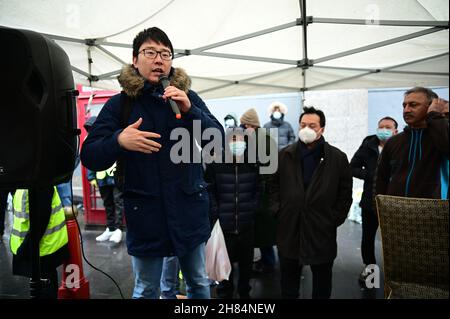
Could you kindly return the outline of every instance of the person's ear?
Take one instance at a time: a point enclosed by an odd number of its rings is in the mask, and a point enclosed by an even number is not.
[[[324,131],[325,127],[321,127],[319,131],[322,136],[324,133]]]

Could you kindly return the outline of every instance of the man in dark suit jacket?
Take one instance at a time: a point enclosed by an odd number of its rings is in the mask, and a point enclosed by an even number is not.
[[[343,152],[327,143],[322,135],[325,127],[325,116],[322,111],[306,107],[299,120],[300,127],[299,136],[299,141],[284,148],[279,154],[279,162],[278,171],[272,177],[269,184],[270,208],[277,218],[277,241],[281,270],[281,292],[283,298],[298,298],[301,272],[303,265],[310,265],[313,275],[313,287],[312,298],[330,299],[332,286],[332,266],[337,253],[336,230],[345,220],[352,202],[352,179],[351,170],[346,156]]]

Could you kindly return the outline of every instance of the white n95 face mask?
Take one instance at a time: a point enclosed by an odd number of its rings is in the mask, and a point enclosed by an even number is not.
[[[317,139],[317,133],[312,129],[308,127],[306,127],[300,130],[299,131],[299,138],[303,143],[308,144],[312,143],[313,142]]]
[[[280,119],[282,116],[281,112],[278,111],[274,111],[272,115],[274,119]]]
[[[225,122],[225,128],[234,127],[235,125],[235,121],[232,119],[227,119]]]

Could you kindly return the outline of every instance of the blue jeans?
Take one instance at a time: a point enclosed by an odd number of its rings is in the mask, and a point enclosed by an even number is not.
[[[65,182],[67,183],[63,183],[56,186],[57,187],[58,195],[60,196],[61,202],[63,206],[70,206],[72,205],[71,196],[71,186],[70,182]]]
[[[190,299],[210,299],[210,290],[209,281],[207,277],[205,266],[205,242],[195,248],[189,253],[184,256],[179,258],[180,267],[187,285],[187,297]],[[153,299],[159,298],[159,290],[163,261],[163,257],[140,257],[132,256],[133,271],[135,276],[135,285],[132,297],[134,299],[140,298]]]
[[[176,295],[179,294],[179,280],[178,276],[180,268],[177,256],[171,256],[169,257],[164,257],[162,269],[162,273],[160,281],[160,293],[162,299],[177,299]]]

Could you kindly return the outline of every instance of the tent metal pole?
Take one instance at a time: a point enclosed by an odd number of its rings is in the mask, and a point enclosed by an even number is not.
[[[391,67],[384,69],[366,69],[348,68],[321,66],[316,66],[313,68],[318,69],[328,69],[335,70],[352,71],[365,72],[369,72],[376,73],[377,70],[384,73],[412,74],[423,75],[435,75],[440,76],[449,75],[449,73],[435,72],[410,71],[394,70],[389,70],[392,68],[398,67],[396,66]]]
[[[383,70],[382,68],[381,73],[387,73],[402,74],[421,75],[441,76],[443,76],[448,77],[450,74],[449,72],[445,73],[441,72],[430,72],[414,71],[410,71],[392,70]]]
[[[97,48],[101,51],[103,52],[115,60],[123,65],[126,65],[127,63],[112,53],[108,50],[107,50],[100,45],[96,45],[98,44],[94,45]]]
[[[128,44],[122,43],[112,42],[104,41],[100,39],[96,42],[96,43],[103,46],[121,47],[124,48],[132,48],[132,44]]]
[[[365,76],[370,74],[377,73],[379,72],[364,72],[364,73],[336,80],[324,83],[309,87],[308,90],[314,90],[320,87],[322,87],[327,86],[332,84],[349,80]]]
[[[381,69],[384,71],[391,69],[409,65],[412,64],[418,63],[433,59],[439,58],[444,56],[449,55],[449,51],[446,52],[432,56],[419,59],[396,65],[388,67]]]
[[[73,66],[71,66],[71,69],[75,72],[87,77],[87,78],[91,77],[89,76],[91,75],[86,72],[80,69]]]
[[[435,27],[423,30],[395,38],[383,41],[358,48],[342,52],[313,60],[315,64],[320,63],[327,61],[332,60],[362,52],[393,44],[429,34],[436,32],[442,31],[442,28],[438,27]]]
[[[213,87],[206,89],[198,91],[196,92],[201,95],[202,94],[213,91],[217,90],[231,86],[235,84],[233,81],[230,81],[230,83],[221,85],[219,86]]]
[[[306,75],[306,73],[307,69],[302,69],[302,82],[303,80],[302,91],[303,91],[307,90]]]
[[[241,41],[249,39],[255,37],[282,30],[292,27],[296,26],[300,23],[297,19],[296,21],[291,22],[258,31],[237,37],[226,40],[201,47],[190,50],[192,54],[212,49],[218,47]]]
[[[291,67],[283,69],[274,71],[261,74],[251,77],[240,80],[236,80],[222,79],[206,77],[198,76],[191,76],[192,79],[206,80],[211,81],[223,82],[228,83],[232,82],[233,83],[239,82],[239,83],[247,81],[251,81],[256,79],[263,78],[267,76],[273,75],[284,72],[297,69],[297,67]]]
[[[361,77],[371,74],[376,73],[395,73],[392,71],[377,70],[372,72],[367,72],[349,77],[344,78],[324,83],[314,86],[308,88],[308,90],[314,90],[318,88],[334,84],[340,82],[342,82],[355,79]],[[437,74],[433,74],[432,72],[426,73],[428,72],[413,72],[409,73],[409,72],[407,74],[429,75],[436,75],[441,76],[448,77],[448,74],[441,74],[443,73]],[[401,73],[401,70],[400,72],[397,73]]]
[[[429,60],[449,55],[449,52],[444,52],[446,53],[443,53],[424,58],[419,59],[396,65],[383,68],[379,69],[385,73],[387,70],[400,67],[418,63]],[[315,70],[316,69],[332,69],[336,70],[353,71],[369,72],[371,71],[373,72],[377,70],[375,69],[356,68],[346,67],[328,66],[314,65]]]
[[[297,60],[279,59],[262,57],[252,56],[241,55],[231,54],[222,53],[206,52],[198,52],[192,55],[194,55],[222,58],[237,59],[242,60],[246,60],[264,62],[283,64],[295,65],[299,64]]]
[[[299,0],[300,5],[301,17],[302,24],[303,38],[303,58],[306,62],[308,58],[307,45],[308,45],[307,38],[307,24],[308,24],[306,20],[306,0]]]
[[[170,0],[159,9],[153,13],[148,17],[141,21],[123,30],[110,35],[103,37],[106,38],[116,36],[120,34],[124,33],[138,26],[143,24],[157,15],[164,10],[176,0]]]
[[[102,80],[110,77],[115,76],[119,74],[120,74],[121,70],[116,70],[114,71],[113,71],[99,75],[97,76],[98,80]]]
[[[85,44],[83,43],[87,42],[83,39],[74,38],[61,36],[51,34],[41,33],[40,34],[45,36],[53,40],[55,40],[67,42],[72,42]]]
[[[300,108],[304,107],[305,105],[306,95],[306,91],[302,90],[300,93],[301,101]]]
[[[391,26],[402,26],[425,27],[438,27],[449,28],[449,21],[431,21],[409,20],[378,20],[376,25]],[[368,20],[362,19],[347,19],[331,18],[327,18],[313,17],[313,23],[338,24],[345,24],[366,25]]]
[[[297,69],[297,67],[290,67],[288,68],[282,69],[269,72],[244,79],[243,81],[251,81],[256,79],[263,78],[268,76],[273,75],[280,73],[282,73],[288,71]]]
[[[252,86],[265,87],[271,88],[284,89],[292,91],[300,91],[300,88],[298,87],[287,86],[270,84],[260,83],[256,83],[244,81],[239,81],[239,84],[243,84]]]
[[[284,89],[291,91],[300,91],[300,88],[296,87],[292,87],[282,86],[270,84],[255,83],[239,81],[231,81],[227,84],[225,84],[218,86],[212,87],[204,90],[198,91],[197,92],[198,94],[202,94],[213,91],[228,87],[234,85],[243,84],[251,86],[265,87],[269,88]]]
[[[326,66],[315,65],[314,64],[314,68],[317,69],[330,69],[337,70],[350,71],[367,72],[373,71],[374,69],[357,68],[345,67]]]
[[[92,87],[92,79],[93,81],[92,74],[92,65],[93,61],[91,55],[91,46],[88,46],[87,50],[88,58],[88,71],[89,75],[88,79],[91,87]]]
[[[321,87],[336,83],[354,79],[375,73],[389,73],[410,74],[438,76],[448,77],[449,73],[430,72],[410,71],[390,70],[392,69],[404,66],[421,62],[432,59],[441,57],[449,54],[449,52],[444,53],[425,58],[420,59],[397,65],[381,69],[368,70],[361,74],[356,75],[325,83],[310,87],[309,90],[313,90]],[[314,67],[326,69],[327,68],[332,69],[336,69],[336,67],[316,66]],[[352,68],[338,68],[341,69],[347,69],[352,70]],[[358,69],[353,69],[354,71],[358,71]],[[364,72],[364,69],[360,70]]]
[[[302,25],[303,37],[303,63],[302,65],[298,64],[299,67],[302,67],[302,74],[301,72],[303,85],[302,86],[302,90],[306,90],[306,69],[309,67],[310,63],[308,58],[308,54],[307,50],[308,46],[307,35],[307,24],[308,26],[306,7],[306,0],[299,0],[300,9]]]
[[[197,76],[190,76],[190,78],[194,80],[194,79],[210,81],[222,82],[225,83],[232,83],[237,82],[233,80],[221,79],[207,77]]]
[[[266,73],[240,80],[232,81],[234,80],[214,79],[215,78],[197,77],[193,76],[192,79],[198,79],[218,81],[226,82],[227,84],[222,85],[204,90],[197,92],[200,93],[208,92],[216,90],[236,84],[244,84],[248,85],[257,86],[277,88],[291,90],[296,91],[300,91],[301,89],[297,87],[293,87],[277,85],[272,84],[256,83],[250,81],[261,78],[283,72],[291,70],[297,69],[297,67],[293,68],[289,68]]]

